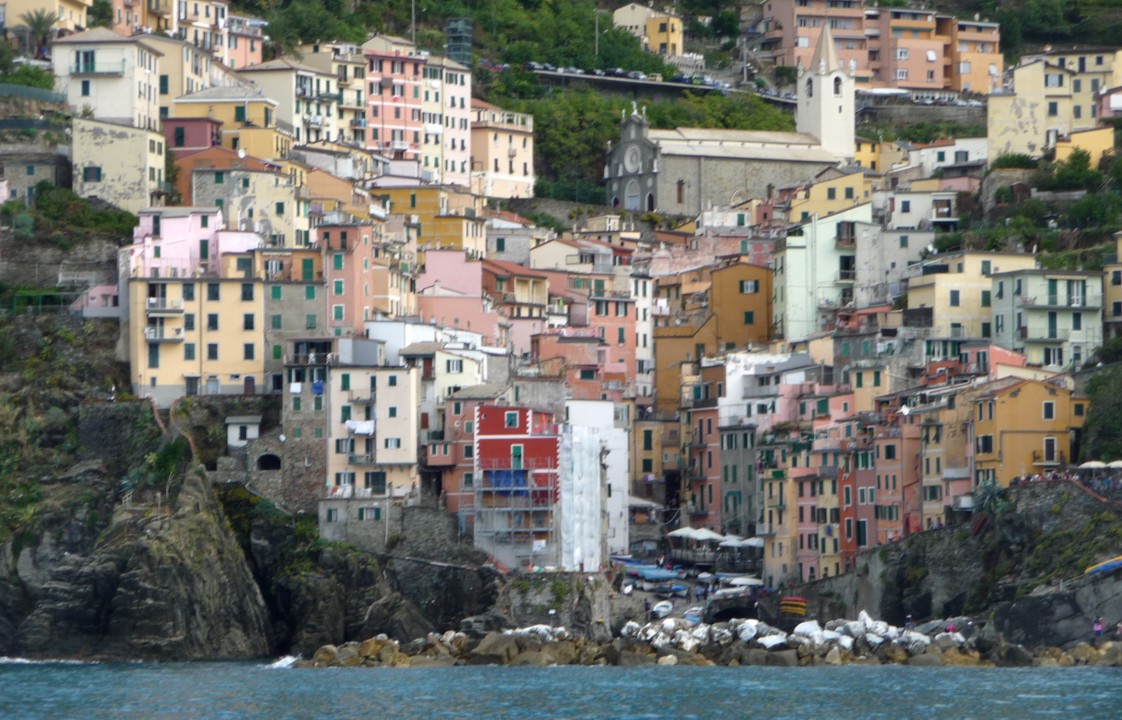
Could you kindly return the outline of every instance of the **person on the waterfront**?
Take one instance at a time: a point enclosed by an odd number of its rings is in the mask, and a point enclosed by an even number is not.
[[[1104,633],[1104,625],[1103,618],[1100,616],[1095,619],[1093,626],[1093,633],[1096,638],[1101,638]]]

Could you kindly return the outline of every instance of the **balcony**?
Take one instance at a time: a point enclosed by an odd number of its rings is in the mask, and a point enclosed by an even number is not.
[[[153,297],[148,297],[146,305],[146,312],[148,316],[157,315],[178,315],[183,313],[183,307],[182,300]]]
[[[297,98],[310,98],[314,95],[313,87],[306,85],[301,84],[296,86],[295,93]]]
[[[183,328],[178,328],[146,327],[144,331],[145,339],[150,342],[183,342]]]
[[[118,62],[96,63],[81,63],[70,65],[68,73],[72,76],[124,76],[126,69],[126,63],[124,59]]]
[[[1101,302],[1097,299],[1085,297],[1080,297],[1064,300],[1057,294],[1048,294],[1037,296],[1025,297],[1022,302],[1022,306],[1026,308],[1059,308],[1077,310],[1085,308],[1096,309],[1101,306]]]
[[[1046,455],[1040,451],[1032,451],[1032,464],[1035,466],[1043,466],[1048,467],[1063,466],[1067,465],[1066,457],[1064,452],[1053,453]]]
[[[853,250],[856,246],[856,238],[854,235],[846,234],[840,234],[835,239],[835,246],[841,250]]]
[[[363,129],[367,128],[366,118],[353,118],[350,122],[350,127],[354,128]]]
[[[150,13],[165,16],[170,16],[174,10],[171,0],[148,0],[148,9]]]
[[[310,115],[303,115],[303,123],[308,126],[313,127],[322,127],[324,123],[324,117],[321,115]]]
[[[842,269],[838,271],[836,281],[839,284],[851,284],[855,282],[856,278],[856,269]]]
[[[351,404],[364,406],[367,405],[375,405],[377,401],[375,392],[368,392],[352,391],[349,401]]]
[[[774,537],[779,529],[781,529],[781,525],[774,523],[756,523],[755,535],[759,537]]]
[[[352,465],[367,466],[372,466],[377,464],[373,454],[353,454],[348,456],[348,463]]]
[[[328,102],[332,102],[337,104],[342,102],[343,98],[343,94],[340,92],[332,93],[322,92],[316,94],[316,99],[319,101]]]

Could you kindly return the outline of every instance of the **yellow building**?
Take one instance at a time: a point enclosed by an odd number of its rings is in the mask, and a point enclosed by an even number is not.
[[[907,299],[906,324],[921,327],[929,327],[931,338],[985,338],[994,335],[992,324],[993,290],[991,276],[996,273],[1030,269],[1035,268],[1035,257],[1029,254],[974,251],[961,251],[932,257],[922,263],[918,275],[909,279]]]
[[[770,268],[749,264],[743,256],[733,260],[727,261],[712,269],[709,303],[716,318],[716,341],[718,348],[725,349],[765,343],[770,339],[771,325],[772,274]]]
[[[158,80],[158,90],[159,118],[169,117],[173,99],[203,90],[211,85],[212,59],[209,54],[182,40],[157,33],[141,35],[139,39],[141,44],[160,53]]]
[[[135,243],[129,252],[128,305],[129,354],[134,390],[138,396],[148,396],[165,408],[177,397],[200,394],[253,393],[264,379],[265,350],[263,341],[265,292],[264,280],[253,273],[253,252],[260,240],[252,233],[233,233],[221,239],[222,222],[217,208],[176,208],[141,210]]]
[[[816,215],[823,217],[869,201],[871,194],[871,183],[861,170],[840,170],[836,168],[829,168],[822,171],[807,185],[790,190],[788,217],[791,222],[802,222]]]
[[[1058,141],[1055,146],[1055,161],[1067,161],[1075,150],[1080,149],[1089,153],[1091,166],[1098,167],[1104,157],[1112,156],[1114,152],[1114,130],[1112,126],[1073,132],[1065,139]]]
[[[387,211],[417,217],[417,241],[421,249],[437,248],[464,250],[472,257],[483,257],[486,249],[486,219],[483,214],[483,201],[481,197],[447,186],[373,187],[371,193],[390,203]]]
[[[1039,156],[1056,145],[1058,141],[1078,131],[1097,127],[1097,97],[1099,90],[1109,87],[1114,55],[1108,52],[1095,55],[1072,57],[1048,55],[1024,60],[1013,72],[1014,82],[1012,93],[992,94],[989,99],[987,120],[988,156],[991,161],[1002,154],[1023,154]],[[1095,65],[1096,58],[1103,58],[1103,66]]]
[[[88,27],[88,12],[93,4],[93,0],[5,0],[4,4],[6,20],[3,24],[10,30],[22,25],[21,17],[38,11],[55,13],[58,18],[54,28],[71,32],[82,30]]]
[[[896,164],[906,164],[908,160],[908,151],[893,141],[884,141],[858,137],[855,143],[854,162],[864,169],[879,173],[885,173],[892,169]]]
[[[992,481],[1007,488],[1015,477],[1023,477],[1066,469],[1071,461],[1071,439],[1082,429],[1089,402],[1061,385],[1039,380],[1021,380],[1010,378],[997,381],[981,391],[973,401],[972,415],[975,462],[975,478],[978,483]]]
[[[684,53],[683,36],[683,23],[680,17],[666,12],[655,10],[647,5],[633,2],[614,10],[613,23],[615,27],[626,31],[638,37],[644,48],[650,52],[665,56],[678,56]]]
[[[160,204],[170,191],[170,185],[165,182],[165,137],[160,133],[152,130],[75,117],[72,126],[72,144],[73,190],[82,197],[96,197],[131,213],[136,213],[146,207]]]
[[[173,99],[169,116],[176,118],[209,117],[222,122],[222,147],[245,151],[248,155],[265,159],[281,158],[287,153],[294,135],[293,128],[277,119],[277,103],[258,90],[248,86],[214,87]]]

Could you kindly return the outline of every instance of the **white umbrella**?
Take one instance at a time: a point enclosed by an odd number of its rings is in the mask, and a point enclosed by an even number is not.
[[[701,528],[696,530],[695,530],[692,536],[696,541],[723,541],[726,537],[706,528]]]
[[[1113,469],[1122,469],[1122,460],[1118,460],[1107,463],[1107,467]]]
[[[740,576],[731,579],[728,584],[732,586],[743,587],[759,586],[763,584],[762,580],[748,576]]]
[[[668,533],[668,537],[696,539],[695,534],[696,531],[691,527],[684,527],[675,530]]]
[[[1080,465],[1078,469],[1102,469],[1107,467],[1107,465],[1100,461],[1087,461]]]

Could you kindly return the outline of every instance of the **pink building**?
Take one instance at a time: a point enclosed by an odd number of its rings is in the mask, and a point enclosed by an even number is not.
[[[477,260],[469,260],[463,250],[428,250],[425,254],[424,272],[417,277],[417,303],[418,311],[423,320],[454,328],[480,333],[491,346],[505,347],[511,340],[510,324],[504,317],[484,303],[482,263]]]
[[[404,39],[386,35],[379,35],[366,42],[361,48],[367,62],[367,149],[396,159],[417,159],[422,150],[424,69],[428,59],[428,53],[416,50],[414,46]]]
[[[328,224],[317,226],[313,231],[314,244],[324,252],[324,266],[328,297],[327,327],[336,334],[362,333],[366,321],[371,320],[374,314],[371,302],[372,288],[376,282],[375,274],[383,268],[376,258],[378,245],[376,229],[372,224],[355,223],[351,224]]]
[[[221,145],[221,136],[222,122],[205,116],[196,118],[162,118],[162,131],[166,139],[167,147],[171,149],[177,160],[182,156]]]

